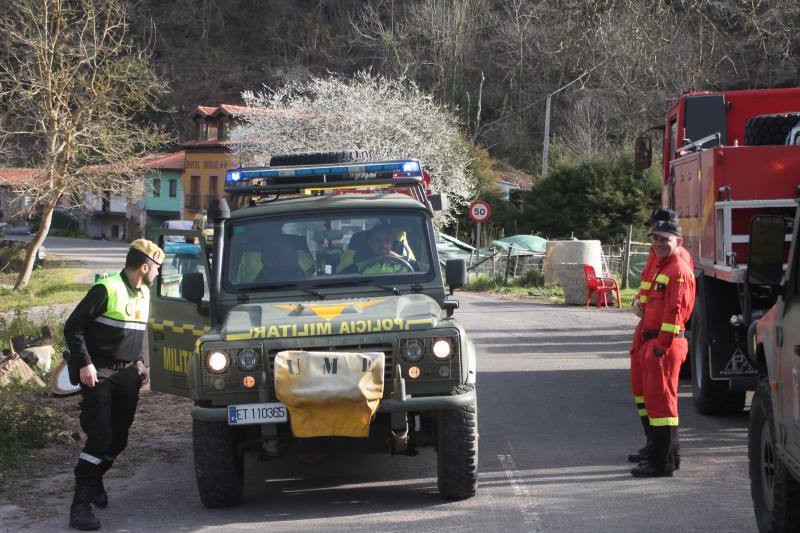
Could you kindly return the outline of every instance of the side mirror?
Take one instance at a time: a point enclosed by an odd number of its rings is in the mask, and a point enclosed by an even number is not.
[[[785,240],[787,229],[786,221],[782,216],[768,215],[752,217],[750,228],[747,274],[747,284],[754,285],[779,286],[782,280],[785,244]]]
[[[642,135],[637,138],[635,142],[635,168],[638,170],[644,170],[648,168],[652,165],[652,138],[648,135]]]
[[[466,284],[467,272],[465,259],[451,259],[446,261],[445,270],[445,279],[446,283],[449,288],[449,294],[453,294],[454,290],[462,287]]]
[[[197,272],[184,274],[181,280],[180,291],[181,297],[186,300],[199,305],[202,300],[205,291],[203,273]]]

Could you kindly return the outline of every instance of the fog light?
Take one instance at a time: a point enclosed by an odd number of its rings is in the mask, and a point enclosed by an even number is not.
[[[228,356],[224,352],[218,351],[212,351],[207,355],[206,362],[210,371],[217,373],[222,373],[228,369],[230,361]]]
[[[441,339],[435,339],[432,345],[432,349],[433,355],[436,359],[442,360],[446,359],[450,356],[451,350],[451,344],[449,340],[440,338]]]
[[[243,386],[248,389],[253,388],[255,384],[255,378],[252,376],[248,376],[243,377]]]
[[[220,390],[224,389],[225,385],[225,381],[223,377],[218,377],[213,380],[213,385],[215,389]]]
[[[420,373],[420,368],[416,366],[413,366],[408,369],[408,374],[411,379],[415,379],[419,377]]]
[[[402,354],[403,358],[407,361],[411,362],[415,362],[419,361],[423,358],[424,352],[424,346],[421,340],[413,339],[408,339],[405,344],[405,348]]]
[[[244,349],[239,352],[238,357],[238,366],[241,370],[246,371],[251,371],[255,369],[258,364],[258,357],[253,349]]]
[[[450,368],[446,366],[442,366],[438,368],[438,375],[443,378],[449,377],[450,373]]]

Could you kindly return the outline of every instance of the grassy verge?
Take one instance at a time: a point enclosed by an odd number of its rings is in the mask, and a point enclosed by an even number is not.
[[[510,277],[507,284],[503,286],[503,276],[476,275],[472,277],[466,290],[487,291],[518,297],[530,297],[555,303],[563,304],[565,301],[562,287],[556,286],[543,287],[543,280],[538,276],[529,273],[529,275],[514,278]],[[623,308],[631,306],[638,289],[625,289],[620,291],[620,296]]]
[[[18,308],[25,309],[36,306],[45,306],[64,303],[76,302],[84,296],[90,285],[76,281],[81,275],[85,277],[87,270],[74,268],[59,268],[57,269],[41,269],[33,272],[29,285],[21,290],[15,292],[12,288],[16,278],[16,274],[0,274],[0,312],[10,311]]]

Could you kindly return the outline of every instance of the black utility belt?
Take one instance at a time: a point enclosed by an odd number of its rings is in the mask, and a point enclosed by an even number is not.
[[[95,368],[106,368],[111,369],[116,371],[131,367],[135,365],[135,361],[112,360],[106,359],[94,362]]]
[[[642,337],[646,340],[651,340],[656,338],[660,335],[660,330],[644,330],[642,333]],[[675,337],[681,338],[685,338],[685,330],[681,330]]]

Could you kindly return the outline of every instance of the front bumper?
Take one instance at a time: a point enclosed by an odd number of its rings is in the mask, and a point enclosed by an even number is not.
[[[473,388],[462,393],[444,396],[409,397],[405,393],[405,379],[394,379],[394,392],[392,397],[382,399],[378,408],[378,412],[387,413],[396,413],[400,414],[412,411],[452,410],[475,404],[477,400],[476,392]],[[205,407],[194,405],[191,411],[192,419],[211,422],[227,422],[227,407]]]

